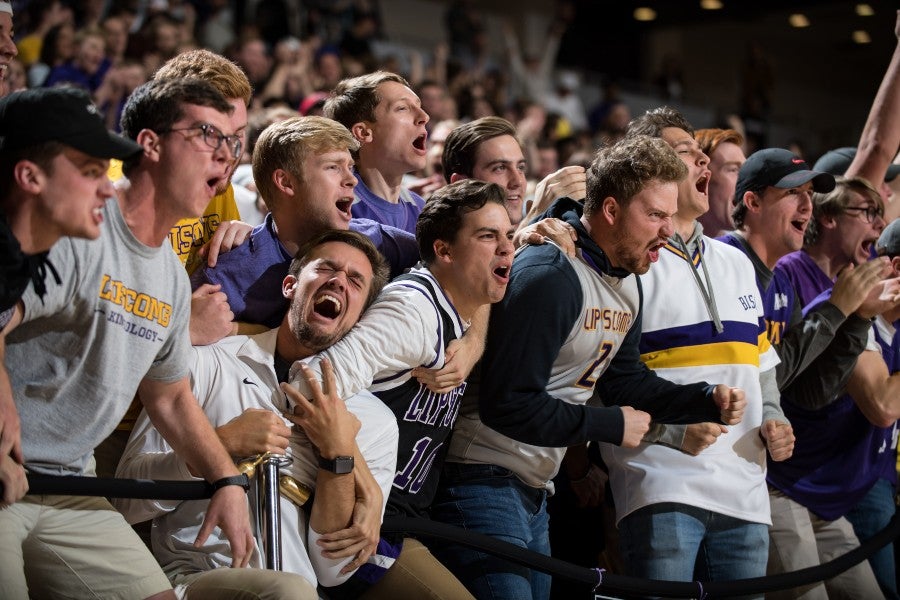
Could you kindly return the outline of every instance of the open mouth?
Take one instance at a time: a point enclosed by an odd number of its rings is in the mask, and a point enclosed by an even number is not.
[[[799,219],[790,221],[791,226],[800,233],[804,233],[807,225],[807,221]]]
[[[423,133],[418,137],[414,140],[413,145],[415,149],[425,152],[426,148],[427,133]]]
[[[709,194],[708,193],[708,187],[711,173],[706,172],[698,179],[695,185],[697,191],[705,195]]]
[[[215,192],[220,184],[224,179],[220,177],[215,177],[207,180],[206,182],[207,186]]]
[[[341,198],[336,204],[337,209],[343,214],[349,217],[351,213],[351,209],[353,202],[353,198]]]
[[[342,308],[341,300],[330,294],[325,293],[318,296],[314,301],[313,309],[315,313],[328,319],[335,319],[340,315]]]
[[[498,277],[505,280],[509,278],[510,266],[508,265],[503,265],[498,267],[493,270],[493,274]]]
[[[873,250],[874,244],[876,240],[872,239],[868,239],[863,241],[861,245],[862,250],[864,251],[867,256],[871,256],[873,254]]]

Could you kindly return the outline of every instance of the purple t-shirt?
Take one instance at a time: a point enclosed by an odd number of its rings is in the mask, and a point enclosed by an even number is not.
[[[783,399],[782,408],[792,424],[796,440],[794,451],[790,459],[782,462],[769,461],[767,479],[770,484],[823,519],[833,520],[845,515],[864,497],[879,478],[884,478],[896,485],[896,455],[893,443],[896,425],[886,428],[877,427],[868,421],[849,395],[844,395],[827,406],[815,411],[802,409]],[[900,369],[900,336],[895,334],[893,340],[884,340],[876,329],[876,336],[882,348],[882,354],[891,372]],[[817,296],[804,310],[804,314],[830,298],[830,288]],[[807,279],[805,283],[807,291],[817,284]]]
[[[832,288],[834,284],[833,280],[829,278],[804,250],[800,250],[788,254],[779,259],[774,269],[775,273],[783,273],[791,283],[797,295],[802,306],[807,306],[820,294],[824,291]]]
[[[355,199],[350,211],[354,218],[368,219],[403,230],[415,235],[415,229],[418,216],[424,206],[424,199],[409,190],[402,189],[398,203],[390,202],[373,193],[364,183],[358,172],[355,172],[358,182],[354,190]]]

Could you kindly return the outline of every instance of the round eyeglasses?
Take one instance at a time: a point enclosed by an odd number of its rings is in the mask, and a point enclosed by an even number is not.
[[[859,211],[862,215],[867,223],[873,223],[877,217],[883,217],[884,213],[883,209],[879,207],[869,205],[867,206],[863,206],[853,207],[849,206],[842,209],[845,211]]]
[[[157,133],[162,134],[170,132],[177,132],[190,131],[199,129],[202,133],[202,138],[206,145],[214,150],[218,150],[224,143],[235,159],[240,158],[243,144],[239,135],[225,135],[216,127],[207,123],[203,123],[192,127],[174,128],[157,132]]]

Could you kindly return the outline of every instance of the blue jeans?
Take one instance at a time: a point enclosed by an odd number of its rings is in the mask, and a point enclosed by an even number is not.
[[[431,515],[434,520],[489,535],[524,548],[546,555],[550,554],[548,516],[546,510],[546,491],[523,484],[510,470],[494,465],[445,463],[439,491],[431,509]],[[433,552],[445,566],[458,577],[474,596],[479,599],[546,600],[549,596],[551,577],[547,575],[462,546],[452,545],[438,549],[434,547]]]
[[[879,479],[867,494],[845,517],[852,525],[855,533],[861,543],[867,540],[886,526],[893,516],[896,508],[894,500],[894,489],[891,483],[884,479]],[[875,575],[880,588],[887,600],[895,600],[899,599],[896,580],[893,543],[889,543],[869,558],[869,562]]]
[[[642,578],[673,581],[722,581],[765,576],[768,557],[768,525],[753,523],[704,509],[676,503],[661,503],[645,507],[630,514],[620,521],[619,530],[621,553],[627,574]]]

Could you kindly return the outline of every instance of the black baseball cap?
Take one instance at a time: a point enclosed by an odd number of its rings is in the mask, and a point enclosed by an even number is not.
[[[739,205],[747,191],[758,191],[770,186],[784,189],[802,185],[812,180],[814,192],[825,193],[832,191],[835,187],[835,180],[832,174],[810,170],[806,162],[788,150],[777,148],[768,148],[753,153],[740,168],[733,203]]]
[[[837,176],[843,176],[846,172],[856,155],[857,151],[857,147],[843,147],[828,151],[814,164],[814,170],[825,172]],[[888,167],[885,177],[885,181],[892,181],[900,172],[900,165],[896,164],[892,164]]]
[[[131,140],[108,131],[99,112],[85,91],[72,88],[37,88],[17,92],[0,99],[0,151],[18,150],[49,141],[56,141],[97,158],[126,159],[142,151],[141,146]]]

